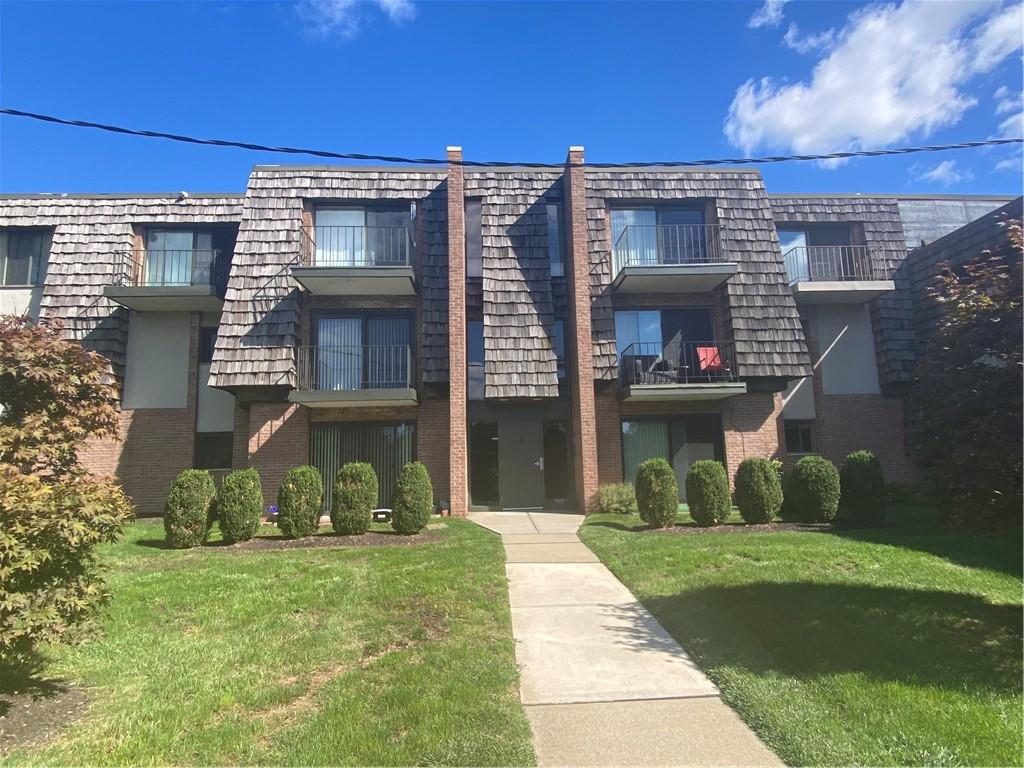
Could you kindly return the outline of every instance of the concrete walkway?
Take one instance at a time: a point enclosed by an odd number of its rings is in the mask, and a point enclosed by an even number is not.
[[[502,535],[505,551],[512,621],[521,680],[521,698],[531,725],[539,766],[681,765],[781,765],[780,761],[721,700],[717,688],[699,671],[680,646],[575,535],[583,516],[550,512],[487,512],[470,514],[471,520]]]

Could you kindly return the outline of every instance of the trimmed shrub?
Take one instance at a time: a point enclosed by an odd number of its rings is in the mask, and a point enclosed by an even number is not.
[[[633,485],[629,483],[620,483],[603,485],[598,488],[595,503],[597,512],[604,514],[636,514],[638,510],[636,495]]]
[[[635,494],[639,513],[642,519],[654,528],[663,528],[675,523],[678,507],[678,485],[673,468],[664,458],[653,458],[643,462],[638,466],[635,488]]]
[[[778,470],[771,460],[763,458],[747,458],[739,465],[735,477],[735,490],[736,504],[744,520],[749,524],[769,523],[779,512],[783,502],[783,490]]]
[[[715,526],[724,523],[731,512],[731,502],[728,477],[724,464],[713,460],[699,460],[690,467],[685,482],[687,501],[690,515],[699,526]]]
[[[833,520],[839,505],[840,493],[840,482],[839,473],[831,462],[819,456],[813,455],[802,458],[797,462],[786,481],[784,495],[783,516],[805,522],[827,522]]]
[[[335,532],[342,535],[360,535],[366,533],[372,521],[372,512],[378,501],[379,487],[377,477],[371,464],[363,462],[349,462],[339,469],[336,478],[331,509],[331,521]]]
[[[886,487],[881,464],[871,451],[860,450],[851,453],[846,457],[840,473],[841,493],[839,513],[842,520],[858,525],[878,525],[884,521],[887,497]]]
[[[216,505],[221,533],[226,543],[235,543],[247,541],[255,535],[259,528],[263,504],[263,499],[260,478],[256,469],[250,468],[243,470],[236,470],[227,475],[216,498]]]
[[[293,539],[307,537],[315,534],[318,528],[323,496],[322,478],[318,470],[313,466],[305,465],[289,469],[279,489],[277,525],[283,536]]]
[[[213,501],[216,495],[216,488],[211,474],[208,470],[188,469],[180,472],[173,483],[165,505],[164,523],[165,539],[168,545],[174,548],[189,548],[199,546],[206,542],[212,522],[212,511]]]
[[[416,460],[406,464],[401,471],[396,484],[392,506],[392,527],[398,533],[408,535],[418,533],[428,523],[433,507],[433,491],[431,481],[426,466]]]

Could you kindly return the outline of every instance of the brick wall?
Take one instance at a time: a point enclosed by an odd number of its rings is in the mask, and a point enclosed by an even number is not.
[[[447,189],[448,221],[448,276],[449,282],[448,323],[449,363],[449,497],[451,514],[464,517],[468,511],[467,391],[466,368],[467,362],[466,339],[466,291],[464,183],[461,148],[448,147],[449,163]]]
[[[416,433],[417,437],[417,457],[428,469],[433,485],[435,501],[449,501],[449,461],[449,403],[446,398],[425,396],[421,394],[420,404],[418,408]]]
[[[192,312],[189,333],[187,404],[185,408],[122,410],[119,415],[119,441],[89,440],[78,454],[85,469],[95,474],[116,476],[135,507],[137,516],[162,515],[172,482],[181,471],[193,466],[196,416],[199,330],[200,315]]]
[[[286,472],[292,467],[309,462],[309,409],[289,403],[255,403],[250,404],[248,423],[248,464],[260,473],[265,506],[276,503],[278,490]]]
[[[568,278],[567,368],[572,406],[572,445],[577,498],[583,511],[592,510],[601,473],[598,455],[598,430],[594,388],[593,347],[591,320],[590,270],[584,157],[582,148],[574,147],[569,150],[566,165],[566,205],[569,234],[567,240]]]

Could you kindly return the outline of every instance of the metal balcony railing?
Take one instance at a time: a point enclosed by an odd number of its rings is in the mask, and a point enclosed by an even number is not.
[[[613,274],[617,274],[623,267],[638,266],[673,266],[724,262],[720,233],[723,227],[719,225],[631,225],[624,228],[613,245]]]
[[[799,246],[789,249],[784,255],[784,261],[790,284],[811,281],[838,281],[881,280],[885,279],[883,272],[876,267],[868,246],[862,245],[838,245],[834,246]]]
[[[414,245],[408,228],[400,226],[317,226],[302,229],[300,248],[300,265],[311,267],[378,267],[411,266],[414,250]]]
[[[642,342],[629,345],[620,356],[620,383],[625,386],[676,384],[724,383],[737,381],[734,342],[712,341],[665,342]]]
[[[114,285],[145,287],[210,286],[219,296],[224,293],[231,264],[219,249],[166,250],[141,250],[119,252],[115,264]]]
[[[298,388],[302,390],[323,391],[340,391],[411,388],[413,379],[412,351],[410,345],[360,345],[356,346],[310,346],[297,348],[297,368]]]

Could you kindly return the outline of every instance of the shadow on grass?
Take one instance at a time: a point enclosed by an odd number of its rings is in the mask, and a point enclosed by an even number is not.
[[[651,527],[645,523],[629,524],[615,520],[599,520],[594,521],[588,521],[585,525],[589,527],[602,527],[620,531],[635,532],[647,530]]]
[[[39,662],[15,667],[0,665],[0,717],[6,716],[15,701],[35,701],[53,699],[66,693],[69,689],[64,681],[45,678],[41,676],[42,666]]]
[[[684,648],[708,666],[741,667],[757,674],[775,672],[801,680],[836,673],[860,673],[873,679],[958,690],[1021,691],[1022,612],[1019,606],[990,604],[975,596],[947,592],[799,582],[786,584],[758,583],[742,586],[717,586],[645,601],[645,605]],[[622,631],[621,642],[638,650],[663,647],[665,638],[635,622]]]

